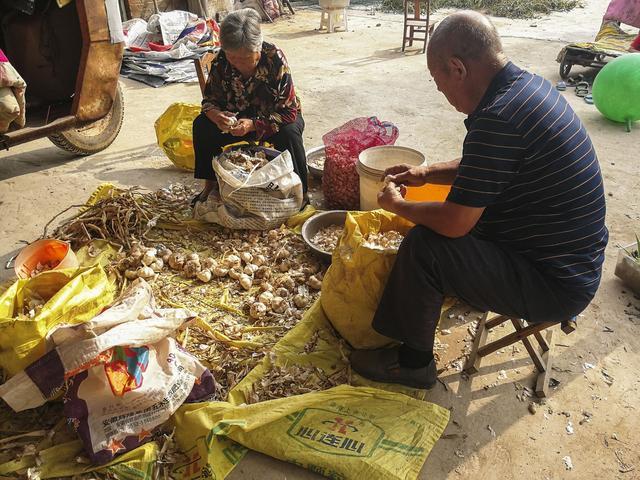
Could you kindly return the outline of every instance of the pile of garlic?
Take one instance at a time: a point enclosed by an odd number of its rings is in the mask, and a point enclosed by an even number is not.
[[[170,252],[167,254],[166,248],[163,250],[156,248],[151,248],[145,247],[141,242],[134,242],[131,249],[128,254],[124,253],[120,253],[117,258],[117,267],[124,275],[126,279],[133,280],[139,277],[149,281],[154,278],[164,267],[169,258]]]
[[[330,225],[319,230],[311,239],[311,243],[325,252],[330,253],[335,249],[341,236],[342,236],[345,227],[341,225]]]
[[[397,252],[404,238],[402,234],[394,230],[376,233],[368,233],[363,243],[363,246],[371,249]]]

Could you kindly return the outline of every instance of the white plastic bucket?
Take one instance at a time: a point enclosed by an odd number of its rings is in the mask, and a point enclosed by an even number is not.
[[[390,167],[401,164],[407,164],[413,166],[417,166],[426,165],[426,157],[420,152],[411,148],[396,146],[379,146],[366,149],[360,153],[356,166],[357,171],[359,175],[360,199],[360,210],[371,210],[379,208],[377,201],[377,194],[382,190],[384,183],[382,179],[385,170]]]

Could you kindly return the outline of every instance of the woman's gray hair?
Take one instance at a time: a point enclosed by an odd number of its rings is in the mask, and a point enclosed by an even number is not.
[[[261,51],[262,47],[263,38],[260,25],[261,19],[260,14],[251,8],[246,8],[229,13],[222,22],[220,32],[220,40],[222,49],[231,51],[244,50],[256,52]]]

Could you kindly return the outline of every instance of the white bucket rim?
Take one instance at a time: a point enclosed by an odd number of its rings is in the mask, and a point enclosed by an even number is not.
[[[423,160],[419,163],[415,164],[414,166],[426,165],[426,156],[421,152],[415,149],[409,147],[389,145],[384,145],[382,146],[370,147],[359,154],[357,163],[356,164],[356,169],[360,175],[360,173],[376,177],[381,177],[385,170],[383,170],[372,167],[366,164],[362,159],[367,157],[364,153],[382,150],[391,151],[404,151],[416,155]]]

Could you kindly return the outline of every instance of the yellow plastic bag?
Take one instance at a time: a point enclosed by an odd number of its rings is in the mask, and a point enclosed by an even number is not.
[[[79,324],[91,319],[114,300],[115,286],[109,279],[102,266],[114,251],[104,242],[97,242],[93,246],[80,249],[77,255],[82,267],[75,269],[44,272],[31,279],[16,280],[0,297],[0,367],[10,376],[22,370],[46,353],[46,336],[52,329],[61,324]],[[30,299],[37,296],[46,297],[46,301],[39,312],[31,318],[27,316],[16,316]],[[51,297],[52,284],[59,285],[61,276],[68,276],[68,282]]]
[[[332,256],[332,263],[323,280],[321,301],[324,311],[338,332],[355,348],[377,348],[389,344],[391,340],[375,332],[371,326],[372,320],[385,286],[387,278],[395,261],[395,254],[370,249],[363,246],[366,234],[394,230],[406,235],[412,224],[406,220],[383,210],[375,210],[364,212],[351,212],[347,214],[344,232]]]
[[[230,392],[228,402],[215,402],[182,406],[174,416],[176,440],[189,459],[174,471],[175,477],[189,480],[199,478],[224,478],[243,457],[247,447],[334,478],[361,478],[361,471],[374,478],[415,478],[431,449],[448,423],[449,411],[441,407],[409,397],[423,398],[424,391],[401,386],[375,383],[354,374],[349,375],[355,387],[345,385],[324,391],[253,404],[245,405],[253,384],[260,381],[273,365],[269,355]],[[327,375],[348,367],[343,358],[347,353],[333,330],[318,301],[309,310],[301,322],[272,348],[276,365],[313,365]],[[330,424],[337,416],[358,430]],[[381,437],[379,428],[385,432]]]
[[[168,107],[166,111],[157,119],[154,125],[158,144],[167,156],[176,167],[187,170],[193,171],[195,167],[195,155],[193,147],[193,139],[192,126],[194,119],[201,113],[201,106],[196,104],[178,103],[174,103]]]
[[[76,459],[84,454],[83,446],[79,440],[63,443],[39,450],[38,455],[24,455],[20,458],[0,464],[0,475],[6,475],[30,469],[35,473],[34,478],[56,478],[80,475],[95,471],[101,472],[115,478],[122,480],[136,480],[153,478],[152,473],[157,460],[158,446],[155,442],[150,442],[139,447],[118,457],[106,465],[98,466],[79,463]]]

